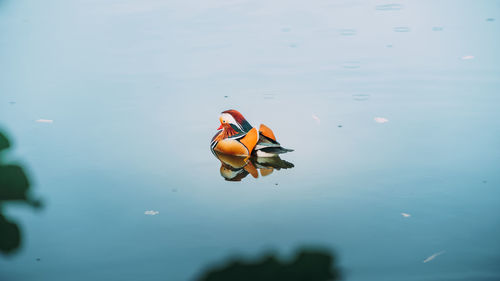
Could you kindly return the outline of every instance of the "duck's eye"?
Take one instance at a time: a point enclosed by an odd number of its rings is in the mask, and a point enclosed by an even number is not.
[[[223,123],[226,123],[225,119],[224,121],[223,119]]]

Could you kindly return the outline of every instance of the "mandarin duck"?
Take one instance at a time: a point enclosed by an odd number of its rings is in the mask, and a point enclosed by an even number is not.
[[[260,125],[259,131],[252,127],[239,111],[231,109],[222,112],[220,118],[220,125],[217,132],[211,142],[211,149],[213,153],[217,152],[225,154],[244,157],[248,157],[252,155],[259,157],[273,157],[279,154],[293,151],[294,150],[284,148],[278,143],[272,130],[263,124]]]

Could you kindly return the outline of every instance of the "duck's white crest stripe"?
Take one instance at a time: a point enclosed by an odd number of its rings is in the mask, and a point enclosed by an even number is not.
[[[227,113],[223,113],[222,115],[223,119],[227,120],[230,124],[234,124],[235,125],[243,132],[244,132],[244,130],[240,124],[236,121],[232,115]]]

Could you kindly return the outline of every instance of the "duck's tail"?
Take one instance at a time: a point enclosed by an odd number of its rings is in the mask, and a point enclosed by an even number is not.
[[[287,149],[282,147],[279,142],[277,142],[276,138],[272,130],[268,127],[261,123],[259,130],[259,139],[256,145],[254,150],[254,154],[258,157],[273,157],[279,154],[294,151],[291,149]]]

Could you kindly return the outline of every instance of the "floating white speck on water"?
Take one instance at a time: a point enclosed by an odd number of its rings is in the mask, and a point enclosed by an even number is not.
[[[47,119],[37,119],[39,120],[35,120],[35,122],[42,123],[53,123],[53,120]]]
[[[159,213],[159,211],[149,210],[148,210],[143,213],[146,215],[152,215],[150,216],[158,215]]]
[[[313,114],[312,117],[315,121],[319,124],[321,121],[319,117]]]
[[[436,253],[430,256],[423,261],[423,263],[426,263],[431,261],[436,258],[436,257],[445,253],[445,251],[441,251],[441,252]]]
[[[474,56],[472,55],[466,55],[468,56],[464,56],[463,55],[462,60],[469,60],[474,59]]]
[[[375,122],[380,123],[385,123],[389,122],[389,120],[385,118],[381,117],[376,117],[374,118]]]
[[[402,216],[406,218],[411,217],[411,214],[405,213],[401,213]]]

